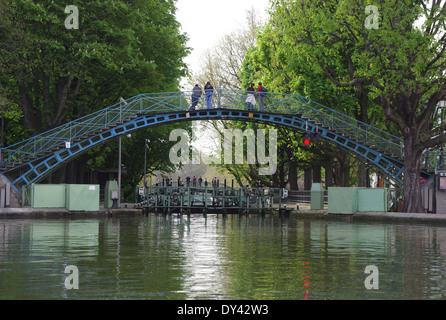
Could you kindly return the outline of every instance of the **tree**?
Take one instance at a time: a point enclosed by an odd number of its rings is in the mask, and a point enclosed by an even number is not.
[[[116,103],[120,97],[128,98],[141,93],[171,91],[178,90],[180,78],[188,73],[183,58],[190,52],[186,45],[187,37],[178,30],[180,26],[175,17],[175,0],[162,1],[152,0],[71,1],[79,10],[79,29],[67,29],[65,25],[67,3],[61,0],[45,1],[13,0],[1,0],[0,5],[0,86],[4,88],[5,95],[8,99],[7,124],[19,125],[14,132],[9,130],[5,142],[9,145],[34,135]],[[84,169],[96,170],[100,165],[113,165],[113,152],[117,152],[117,144],[111,143],[95,149],[73,161],[50,176],[48,181],[55,182],[82,183],[84,179]],[[131,140],[123,142],[123,158],[132,177],[124,177],[123,184],[129,194],[130,185],[135,186],[143,174],[143,156],[135,157],[133,150],[141,150],[146,136],[138,131]],[[162,170],[171,170],[165,153],[157,152],[149,159]],[[29,133],[20,129],[23,125]],[[158,140],[155,133],[154,144]],[[187,128],[189,124],[182,124]]]
[[[303,57],[313,65],[317,65],[338,88],[354,88],[365,101],[365,95],[374,102],[380,105],[386,118],[392,122],[402,137],[404,148],[404,186],[405,212],[421,212],[420,172],[420,158],[424,150],[438,146],[446,141],[445,129],[433,122],[438,102],[445,97],[446,91],[445,57],[446,43],[445,21],[446,5],[441,1],[423,1],[419,0],[403,1],[384,0],[371,2],[357,0],[316,2],[307,0],[295,1],[282,0],[274,2],[272,17],[280,28],[284,43],[298,47]],[[377,29],[368,26],[370,12],[366,13],[367,4],[378,10],[379,25]]]
[[[178,87],[180,77],[185,74],[186,69],[182,59],[188,52],[185,46],[186,36],[179,33],[179,25],[174,16],[175,7],[173,1],[142,0],[129,2],[125,1],[72,1],[79,9],[79,29],[66,29],[64,23],[67,16],[65,12],[66,2],[60,0],[35,2],[27,0],[4,0],[1,12],[0,36],[1,73],[0,84],[7,89],[8,98],[20,106],[23,112],[25,126],[34,134],[53,128],[69,120],[113,104],[122,96],[129,97],[142,92],[158,92],[162,90],[171,90]]]
[[[298,47],[290,45],[283,41],[282,28],[274,28],[274,20],[270,20],[258,37],[256,46],[251,48],[246,55],[241,68],[240,76],[243,86],[247,86],[254,79],[259,79],[268,86],[271,91],[303,95],[310,99],[329,106],[355,118],[360,118],[360,106],[353,88],[338,88],[327,79],[323,72],[306,59]],[[320,172],[320,167],[324,165],[327,178],[327,186],[333,186],[333,177],[335,177],[337,185],[345,186],[350,185],[349,173],[350,167],[355,162],[351,161],[346,150],[340,149],[325,141],[321,141],[317,147],[307,148],[302,152],[306,154],[304,163],[301,152],[294,152],[299,158],[300,169],[305,169],[305,189],[311,188],[311,174],[314,169],[315,173]],[[361,186],[368,186],[368,172],[364,164],[358,161],[357,184]],[[290,176],[290,184],[292,188],[296,186],[295,162],[292,155],[288,153]],[[346,169],[344,174],[334,174],[333,169],[338,166]],[[295,136],[295,132],[288,129],[284,136]],[[368,115],[369,120],[374,117],[372,115]]]

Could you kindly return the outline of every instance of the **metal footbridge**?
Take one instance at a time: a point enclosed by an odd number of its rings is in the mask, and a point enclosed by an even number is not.
[[[3,158],[0,164],[0,173],[19,194],[23,187],[41,180],[50,173],[92,148],[111,139],[148,127],[182,121],[226,119],[261,122],[272,125],[283,126],[317,135],[340,146],[365,159],[368,164],[373,166],[397,183],[402,184],[402,177],[404,169],[402,139],[357,120],[299,95],[272,93],[268,93],[264,98],[265,109],[261,112],[257,110],[248,110],[249,106],[246,100],[248,92],[222,89],[214,89],[211,108],[206,107],[205,97],[202,97],[196,107],[192,107],[191,92],[176,92],[141,94],[98,111],[2,149]],[[428,179],[431,174],[423,170],[422,176]]]

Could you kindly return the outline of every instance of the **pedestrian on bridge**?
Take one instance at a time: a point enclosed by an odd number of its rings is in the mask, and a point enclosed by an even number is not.
[[[262,82],[260,82],[258,83],[259,87],[257,89],[257,94],[259,101],[259,111],[263,112],[264,110],[264,98],[266,94],[266,87],[265,89],[262,85]]]
[[[206,99],[207,109],[211,109],[211,103],[214,89],[210,82],[209,80],[204,87]]]
[[[247,88],[248,95],[245,101],[248,105],[248,111],[254,110],[254,106],[256,105],[255,91],[254,87],[254,83],[251,83],[250,87]]]
[[[195,110],[195,108],[197,105],[202,94],[202,90],[201,87],[197,84],[196,84],[193,89],[192,98],[192,104],[190,109],[193,110]]]

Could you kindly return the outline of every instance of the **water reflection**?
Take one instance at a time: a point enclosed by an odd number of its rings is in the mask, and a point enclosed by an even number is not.
[[[0,220],[0,299],[128,299],[303,299],[307,291],[308,299],[444,299],[446,291],[445,278],[446,228],[441,226],[398,224],[358,223],[263,216],[210,215],[174,216],[150,215],[145,217],[71,220]],[[79,270],[79,290],[67,290],[64,285],[65,275],[64,268],[68,265],[76,265]],[[364,283],[368,275],[364,271],[369,264],[379,269],[379,290],[366,290]]]

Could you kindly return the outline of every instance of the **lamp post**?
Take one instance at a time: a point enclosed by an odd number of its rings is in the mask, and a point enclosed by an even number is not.
[[[146,165],[147,159],[147,150],[149,146],[148,144],[150,143],[150,139],[145,139],[145,150],[144,167],[144,179],[143,184],[144,198],[146,195],[146,179],[147,163]]]

